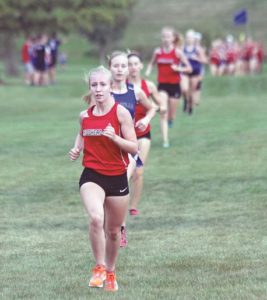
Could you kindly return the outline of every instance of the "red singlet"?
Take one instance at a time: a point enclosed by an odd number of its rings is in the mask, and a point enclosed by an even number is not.
[[[221,61],[220,55],[218,51],[219,50],[213,49],[212,49],[210,53],[210,63],[214,65],[219,66]]]
[[[262,45],[258,45],[257,52],[257,58],[260,63],[262,63],[264,59],[264,55],[263,46]]]
[[[226,63],[229,64],[234,63],[236,62],[237,54],[234,48],[232,47],[228,47],[226,51]]]
[[[83,164],[85,168],[90,168],[99,173],[104,175],[113,176],[120,175],[126,172],[129,161],[128,154],[120,149],[113,141],[106,137],[102,135],[103,130],[107,127],[109,123],[113,126],[117,135],[121,136],[120,128],[120,124],[117,115],[117,111],[118,103],[115,103],[114,105],[108,113],[102,116],[94,116],[92,112],[95,106],[89,108],[87,112],[89,116],[82,120],[82,131],[81,133],[84,139],[84,149]]]
[[[25,42],[22,47],[21,54],[21,58],[23,63],[28,63],[30,60],[29,50],[29,46],[28,43]]]
[[[246,42],[243,48],[243,59],[247,60],[247,61],[251,59],[253,56],[254,44],[251,42]]]
[[[171,66],[172,64],[179,65],[180,63],[180,58],[177,57],[175,50],[175,48],[168,53],[165,53],[161,47],[156,55],[156,61],[158,68],[158,83],[160,83],[175,84],[180,83],[180,74],[172,69]]]
[[[135,123],[146,116],[146,112],[147,112],[146,108],[140,103],[139,102],[136,104],[135,113]],[[149,132],[151,128],[150,124],[148,124],[148,125],[144,131],[142,131],[136,127],[135,128],[136,135],[137,137],[141,137],[145,135]],[[150,93],[148,89],[146,81],[143,79],[142,78],[141,85],[141,89],[143,90],[147,97],[151,96],[150,95]]]

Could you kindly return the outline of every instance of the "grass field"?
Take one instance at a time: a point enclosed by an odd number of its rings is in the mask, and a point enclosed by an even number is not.
[[[267,32],[267,17],[266,19],[267,4],[267,0],[226,0],[222,1],[218,0],[168,0],[164,1],[158,0],[137,0],[131,13],[131,17],[122,40],[118,41],[118,44],[113,46],[113,50],[122,49],[128,49],[139,50],[146,59],[150,59],[153,49],[160,44],[160,31],[163,26],[172,26],[178,31],[184,34],[190,27],[203,33],[204,46],[209,47],[212,39],[220,37],[223,38],[228,34],[233,34],[237,40],[241,33],[247,32],[257,40],[263,41],[266,48]],[[93,53],[97,57],[95,48],[92,44],[75,32],[69,36],[64,38],[67,42],[61,46],[61,50],[66,52],[71,63],[85,64]],[[232,19],[235,12],[243,8],[247,9],[248,15],[248,26],[234,26]],[[18,40],[18,58],[19,56],[19,50],[22,44],[22,40]]]
[[[158,115],[153,121],[153,141],[151,153],[145,172],[145,188],[140,206],[141,216],[128,218],[128,230],[129,246],[120,252],[117,267],[117,273],[120,290],[116,295],[107,294],[101,290],[92,290],[87,287],[88,279],[93,262],[87,238],[87,218],[80,201],[78,190],[78,179],[82,169],[80,161],[75,163],[70,162],[67,155],[78,129],[78,114],[85,106],[80,97],[87,90],[82,78],[86,67],[82,65],[69,65],[65,72],[59,72],[58,84],[47,88],[31,88],[24,86],[20,80],[10,80],[7,85],[0,87],[0,159],[1,165],[0,178],[1,278],[0,295],[1,299],[156,299],[223,299],[267,299],[267,188],[266,184],[267,164],[267,126],[266,75],[242,78],[212,78],[208,76],[205,80],[201,105],[192,117],[185,116],[179,107],[177,122],[171,132],[171,146],[168,150],[161,147]]]
[[[226,0],[222,1],[216,0],[207,0],[203,1],[195,0],[167,0],[163,1],[159,0],[139,0],[134,7],[130,24],[127,30],[123,41],[126,47],[136,47],[142,49],[149,49],[149,45],[153,48],[159,45],[159,36],[161,28],[167,25],[172,26],[178,31],[183,33],[190,28],[192,28],[203,33],[205,42],[210,42],[211,39],[225,36],[230,33],[237,37],[242,32],[247,32],[257,39],[266,41],[267,37],[267,24],[266,20],[267,0]],[[232,19],[235,12],[245,8],[248,13],[248,24],[246,29],[244,26],[234,26]]]

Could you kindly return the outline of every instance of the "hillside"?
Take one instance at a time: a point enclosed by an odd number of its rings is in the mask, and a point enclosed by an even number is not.
[[[174,26],[178,31],[183,32],[190,27],[203,33],[207,43],[212,38],[220,36],[224,36],[229,33],[237,36],[242,32],[247,31],[258,39],[267,40],[267,22],[266,18],[267,6],[267,0],[204,0],[206,1],[198,0],[139,0],[133,10],[132,14],[132,18],[123,41],[123,45],[135,48],[142,48],[153,47],[159,43],[159,32],[162,27],[166,25]],[[234,26],[232,20],[233,14],[237,11],[245,7],[248,11],[249,23],[246,30],[244,26],[238,27]]]
[[[160,30],[163,26],[170,25],[174,27],[179,31],[183,33],[189,28],[193,28],[203,33],[206,46],[212,38],[220,36],[222,37],[229,33],[233,34],[237,37],[241,33],[247,31],[252,34],[255,38],[265,41],[267,47],[267,21],[266,17],[267,7],[267,0],[170,0],[136,0],[136,4],[133,9],[131,20],[126,30],[124,38],[116,48],[121,49],[131,48],[132,49],[141,50],[146,58],[150,57],[152,49],[159,44],[160,38]],[[60,49],[67,52],[70,62],[79,63],[83,62],[87,66],[89,57],[94,60],[95,53],[92,51],[93,45],[77,34],[73,34],[66,38],[67,42]],[[235,27],[232,22],[233,14],[241,8],[245,8],[248,10],[249,20],[248,26]],[[18,50],[20,48],[22,41],[18,41]]]

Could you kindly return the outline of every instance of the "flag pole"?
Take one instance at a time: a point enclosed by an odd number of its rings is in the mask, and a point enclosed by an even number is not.
[[[251,35],[250,26],[250,22],[248,17],[247,20],[247,21],[245,25],[246,39],[248,39]]]

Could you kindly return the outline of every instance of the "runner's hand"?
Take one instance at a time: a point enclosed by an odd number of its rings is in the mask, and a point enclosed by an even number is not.
[[[144,119],[146,118],[143,118],[136,122],[135,127],[142,131],[143,131],[147,128],[148,124],[146,120]]]
[[[116,136],[115,130],[111,124],[109,122],[108,126],[103,130],[102,136],[103,135],[107,137],[112,140],[114,140]]]
[[[81,150],[82,149],[76,148],[72,148],[69,152],[69,157],[71,161],[74,161],[79,158]]]

